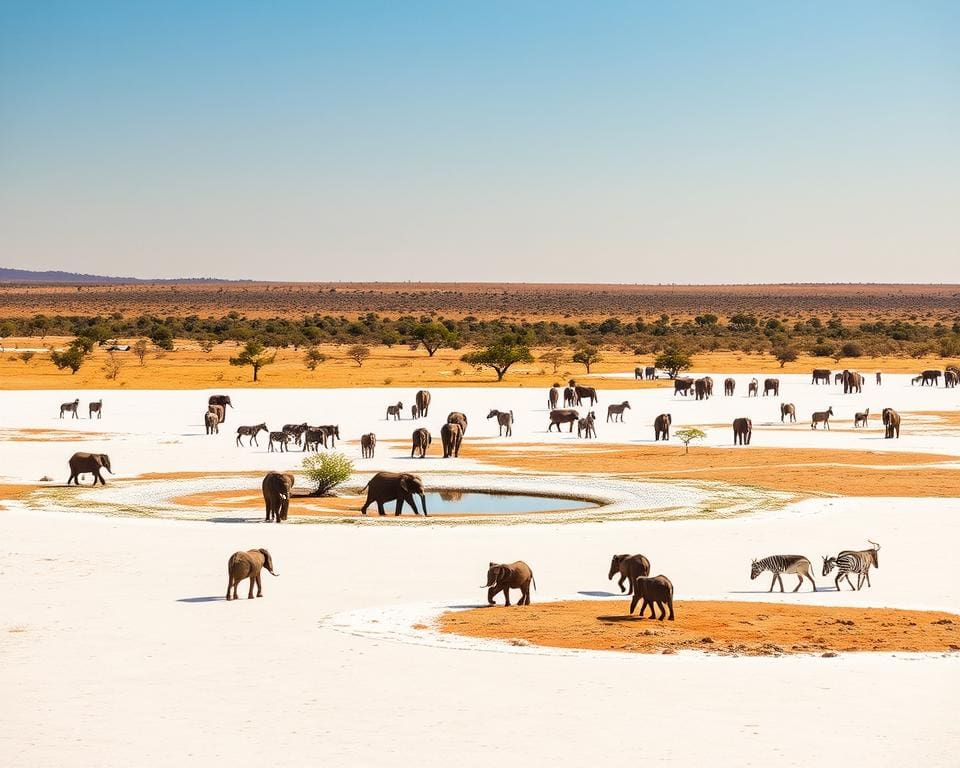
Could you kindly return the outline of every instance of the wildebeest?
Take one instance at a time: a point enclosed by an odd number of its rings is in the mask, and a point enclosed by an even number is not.
[[[570,427],[569,432],[572,432],[574,424],[579,420],[579,412],[575,409],[563,408],[565,409],[555,409],[550,412],[550,423],[548,427],[548,432],[551,431],[553,426],[557,426],[557,431],[560,432],[560,425],[564,423],[569,423]]]

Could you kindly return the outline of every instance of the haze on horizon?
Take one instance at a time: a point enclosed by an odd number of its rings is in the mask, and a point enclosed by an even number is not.
[[[144,277],[206,276],[290,281],[371,280],[578,282],[604,283],[957,282],[960,270],[960,4],[950,2],[671,3],[475,2],[460,3],[320,2],[93,2],[85,3],[6,2],[0,13],[0,266]]]

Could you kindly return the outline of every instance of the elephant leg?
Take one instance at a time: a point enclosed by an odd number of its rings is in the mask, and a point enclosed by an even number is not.
[[[631,600],[629,614],[632,615],[638,603],[640,602],[641,598],[640,594],[634,591],[633,596]]]
[[[487,597],[489,605],[495,605],[495,600],[496,596],[500,591],[499,587],[494,586],[488,589],[488,595]]]
[[[379,516],[385,516],[385,508],[383,502],[378,499],[376,501],[378,509]]]
[[[657,617],[659,621],[663,621],[666,616],[666,610],[662,601],[658,601],[656,605],[660,613],[658,617]]]
[[[669,613],[668,620],[674,621],[674,614],[673,603],[672,598],[668,598],[667,605],[669,609]]]
[[[254,577],[252,573],[248,578],[249,584],[248,599],[254,599]]]
[[[505,607],[509,607],[511,605],[510,600],[510,587],[504,587],[503,592],[505,599]]]
[[[233,581],[232,576],[228,576],[228,587],[227,587],[225,599],[228,601],[232,599],[231,594],[231,590],[233,586]]]
[[[626,592],[624,585],[625,578],[627,578],[622,573],[618,581],[618,585],[622,593]]]
[[[528,582],[522,589],[521,605],[530,605],[530,585]]]
[[[259,570],[256,574],[257,598],[262,597],[262,592],[261,573]]]
[[[402,496],[398,497],[395,510],[395,516],[401,516],[404,500]]]

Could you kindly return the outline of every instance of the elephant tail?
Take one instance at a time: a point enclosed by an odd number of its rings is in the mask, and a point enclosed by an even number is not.
[[[535,592],[537,589],[535,578],[531,571],[531,579]]]

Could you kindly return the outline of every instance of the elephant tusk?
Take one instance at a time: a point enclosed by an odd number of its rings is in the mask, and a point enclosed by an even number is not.
[[[495,581],[494,583],[483,585],[482,584],[480,588],[487,589],[492,588],[496,585]]]

